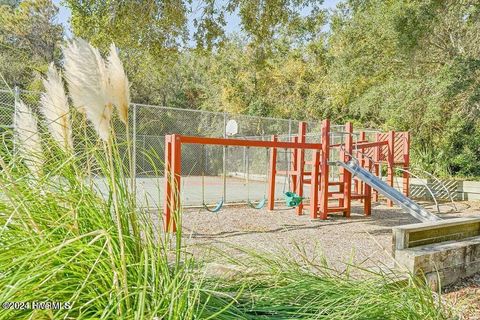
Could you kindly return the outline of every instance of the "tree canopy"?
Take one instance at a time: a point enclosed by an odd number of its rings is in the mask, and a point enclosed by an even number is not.
[[[40,84],[38,75],[46,71],[49,63],[59,59],[59,47],[63,38],[63,27],[55,22],[56,15],[58,14],[58,9],[50,0],[29,0],[25,1],[4,1],[0,2],[0,73],[9,85],[19,85],[25,87],[32,87],[37,88]]]

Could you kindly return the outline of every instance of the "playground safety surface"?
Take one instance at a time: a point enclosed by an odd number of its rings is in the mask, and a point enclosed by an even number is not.
[[[186,209],[183,213],[183,233],[187,250],[196,256],[220,262],[215,248],[241,258],[243,253],[234,247],[249,249],[268,254],[286,252],[294,258],[302,259],[302,255],[307,255],[309,259],[319,262],[323,254],[327,259],[330,266],[339,270],[344,270],[349,262],[366,268],[393,267],[394,263],[391,257],[392,243],[391,227],[419,222],[397,207],[389,208],[384,205],[374,204],[372,216],[368,217],[363,216],[361,203],[353,202],[351,219],[347,219],[339,215],[331,215],[328,221],[311,221],[306,209],[303,216],[297,216],[294,210],[277,210],[272,212],[252,209],[246,206],[227,207],[216,213],[210,213],[200,209]],[[442,299],[459,311],[462,319],[480,319],[480,273],[447,287],[442,295]],[[447,205],[441,205],[441,217],[445,219],[459,217],[480,216],[480,201],[456,202],[459,213],[447,213],[452,209]],[[432,212],[436,212],[432,206],[424,203],[423,205]]]
[[[363,215],[361,204],[353,202],[351,219],[347,219],[340,215],[330,215],[328,220],[311,220],[306,209],[303,215],[297,216],[294,210],[281,207],[277,210],[269,212],[265,209],[257,210],[246,206],[224,207],[219,213],[211,213],[201,209],[186,209],[183,213],[183,233],[188,250],[195,255],[207,256],[213,247],[236,255],[242,253],[233,246],[269,253],[289,252],[293,257],[305,254],[312,259],[320,259],[323,254],[333,267],[341,270],[345,268],[345,263],[353,263],[365,267],[369,267],[381,265],[393,267],[393,261],[390,256],[392,243],[391,227],[419,222],[397,207],[389,208],[382,204],[374,204],[372,216],[368,217]],[[480,202],[457,202],[458,213],[446,213],[452,209],[447,204],[439,206],[442,212],[441,217],[445,219],[457,217],[480,216]],[[434,212],[433,207],[424,204],[429,211]],[[303,248],[302,253],[296,247]]]

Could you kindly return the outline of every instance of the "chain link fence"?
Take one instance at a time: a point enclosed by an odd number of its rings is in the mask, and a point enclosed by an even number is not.
[[[113,118],[113,128],[118,141],[121,155],[127,160],[126,140],[128,131],[130,136],[138,200],[146,206],[161,206],[163,184],[165,135],[175,134],[210,137],[228,137],[226,133],[226,124],[231,120],[235,120],[238,125],[238,133],[230,138],[269,140],[272,135],[277,135],[280,140],[287,141],[298,133],[299,121],[293,120],[184,109],[132,103],[129,110],[129,129],[117,118]],[[186,145],[182,149],[182,196],[184,204],[189,205],[211,204],[221,199],[226,203],[234,203],[259,200],[266,196],[266,188],[270,150],[261,148],[227,147],[218,146]],[[0,127],[3,132],[11,133],[16,100],[22,100],[41,118],[39,111],[40,92],[11,89],[0,89]],[[320,140],[320,122],[310,122],[307,140],[312,142]],[[285,170],[292,159],[289,151],[279,150],[288,157],[279,156],[277,165],[280,170]],[[288,186],[286,177],[280,177],[276,195],[280,199]],[[92,128],[74,128],[74,130],[86,130],[85,135],[91,138],[95,135]],[[80,151],[86,142],[80,139],[77,147]],[[94,165],[86,158],[86,166]]]
[[[226,124],[231,120],[235,120],[238,125],[238,133],[230,137],[240,139],[270,140],[272,135],[276,135],[279,141],[289,141],[298,134],[300,121],[295,120],[253,116],[166,107],[133,103],[130,107],[128,128],[117,118],[113,117],[113,128],[119,144],[119,149],[124,161],[128,163],[127,136],[127,131],[130,137],[138,202],[148,207],[159,207],[162,203],[164,180],[164,153],[165,135],[175,134],[210,137],[228,137],[226,131]],[[240,203],[261,201],[266,195],[270,153],[270,149],[262,148],[230,147],[195,145],[185,145],[182,149],[182,200],[185,205],[199,206],[213,204],[223,199],[224,203]],[[12,131],[16,100],[21,100],[31,107],[41,119],[38,106],[41,92],[36,92],[13,89],[0,89],[0,131],[4,140],[12,144]],[[321,138],[321,121],[308,121],[307,126],[306,142],[319,142]],[[87,147],[87,139],[94,141],[95,131],[78,123],[76,130],[82,130],[86,139],[76,142],[77,154],[82,154],[81,149]],[[278,150],[277,169],[283,171],[291,167],[292,150]],[[276,200],[282,199],[283,193],[291,189],[289,176],[277,176]],[[343,143],[345,138],[344,126],[331,124],[330,144]],[[378,131],[374,130],[365,130],[367,140],[372,140]],[[331,149],[331,158],[335,160],[340,156],[339,149]],[[312,159],[312,150],[307,150],[304,157],[307,162]],[[95,172],[94,164],[85,158],[86,166],[94,166],[87,169]],[[331,180],[338,179],[338,171],[331,170]],[[435,186],[437,179],[432,182],[434,189],[443,192],[444,186]],[[304,194],[309,197],[309,186],[305,186]],[[101,186],[103,177],[96,177]],[[305,170],[310,171],[310,165],[306,163]],[[354,134],[354,140],[359,139],[358,134]]]

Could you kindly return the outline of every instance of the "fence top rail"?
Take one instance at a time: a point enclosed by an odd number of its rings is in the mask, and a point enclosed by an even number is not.
[[[296,131],[295,128],[300,122],[306,122],[308,125],[314,132],[308,133],[314,135],[319,134],[321,119],[311,120],[302,120],[285,118],[281,118],[240,114],[235,114],[228,112],[224,112],[204,110],[179,108],[139,103],[132,102],[131,105],[133,108],[138,107],[142,107],[160,110],[168,111],[191,112],[201,114],[207,114],[218,117],[224,117],[229,120],[232,119],[244,121],[250,119],[253,121],[271,121],[277,124],[284,124],[289,126],[288,130]],[[7,87],[9,86],[0,88],[0,94],[9,94],[14,98],[16,94],[23,95],[36,95],[40,96],[41,91],[35,91],[20,89],[17,87]],[[370,128],[363,129],[357,129],[354,131],[362,131],[368,133],[379,133],[382,131]],[[330,124],[331,131],[333,132],[344,127],[344,125],[334,124]]]
[[[137,103],[133,103],[130,105],[137,107],[146,107],[150,108],[167,110],[187,112],[194,112],[201,113],[210,114],[218,116],[226,116],[230,119],[241,118],[248,118],[262,120],[269,120],[283,122],[287,123],[291,121],[292,122],[301,122],[301,120],[281,118],[268,117],[264,116],[257,116],[241,114],[234,114],[227,112],[210,111],[208,110],[194,109],[180,108],[163,106],[146,104]]]

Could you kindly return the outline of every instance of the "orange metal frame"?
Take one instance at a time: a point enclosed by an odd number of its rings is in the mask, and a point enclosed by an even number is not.
[[[275,181],[277,174],[291,175],[293,189],[298,196],[303,196],[304,184],[311,184],[309,207],[311,219],[327,219],[329,213],[341,212],[346,217],[350,217],[352,200],[359,200],[364,203],[364,215],[370,215],[372,196],[374,201],[378,201],[378,193],[372,193],[371,187],[353,177],[347,170],[340,168],[340,181],[329,181],[329,172],[331,168],[329,164],[331,148],[340,148],[341,160],[348,161],[351,155],[356,156],[363,167],[373,170],[376,175],[380,173],[379,163],[387,163],[387,183],[393,186],[395,164],[407,168],[409,164],[409,157],[410,137],[408,132],[395,133],[394,130],[382,135],[377,134],[374,142],[365,140],[365,133],[360,133],[360,139],[354,146],[358,154],[354,154],[353,131],[352,123],[346,123],[345,128],[346,137],[344,143],[338,144],[330,144],[330,120],[322,120],[322,134],[319,143],[306,143],[307,123],[301,122],[299,126],[299,134],[289,142],[279,141],[276,136],[272,136],[270,141],[216,138],[178,135],[174,134],[165,136],[165,178],[163,216],[165,231],[176,231],[175,214],[179,212],[180,202],[181,156],[182,145],[189,144],[270,148],[269,170],[268,177],[268,210],[274,210]],[[277,159],[277,152],[279,148],[292,150],[292,156],[291,167],[286,171],[277,171],[276,165]],[[408,196],[408,173],[404,173],[403,186],[403,192]],[[305,150],[313,150],[311,161],[305,161]],[[303,215],[303,203],[296,208],[297,215]],[[396,161],[396,150],[401,150],[400,160]],[[311,164],[311,172],[305,171],[305,164]],[[329,204],[330,200],[338,200],[337,205],[333,206]],[[366,157],[365,152],[370,150],[373,157]],[[330,191],[331,186],[337,187],[338,191]],[[402,145],[397,146],[398,140],[399,136]],[[390,201],[386,202],[390,206],[394,205]]]

